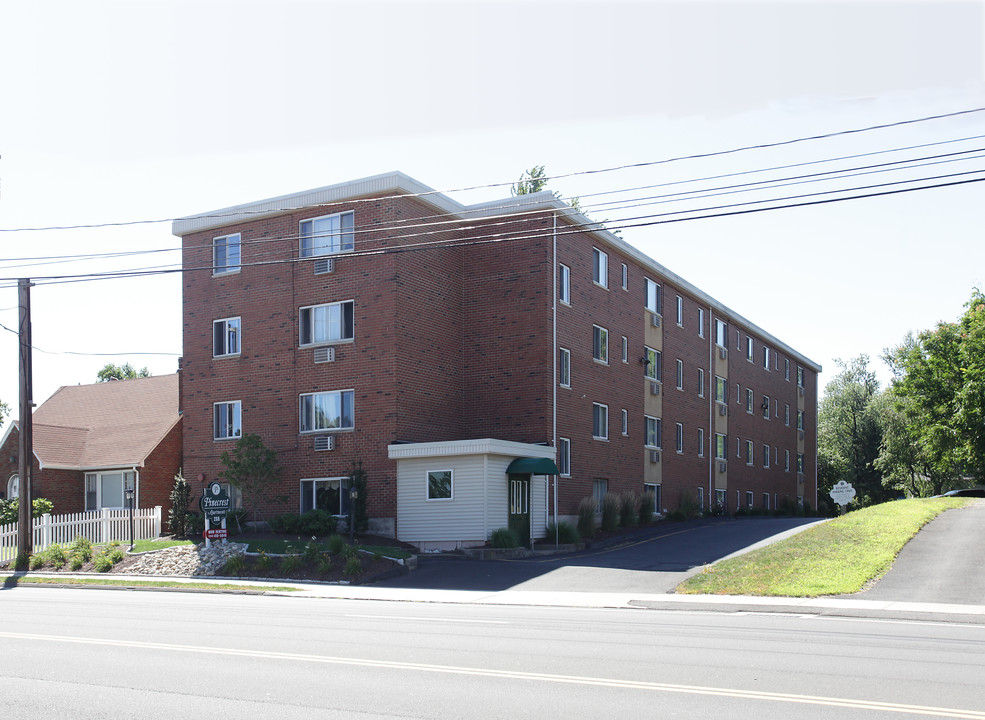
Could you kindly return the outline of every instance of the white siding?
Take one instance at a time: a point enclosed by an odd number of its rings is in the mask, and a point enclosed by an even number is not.
[[[486,499],[482,456],[458,456],[405,459],[398,462],[397,482],[398,535],[400,540],[409,542],[430,541],[486,541],[483,525]],[[427,500],[427,471],[453,470],[452,500]],[[502,496],[505,502],[505,487]]]

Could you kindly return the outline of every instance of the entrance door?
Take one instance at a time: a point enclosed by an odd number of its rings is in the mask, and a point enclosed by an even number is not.
[[[530,474],[510,474],[508,478],[509,486],[509,516],[508,527],[519,535],[521,545],[527,547],[530,543]]]

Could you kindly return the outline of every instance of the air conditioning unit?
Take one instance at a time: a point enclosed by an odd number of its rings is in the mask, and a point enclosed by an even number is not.
[[[720,403],[719,406],[719,412],[720,416],[727,416],[728,412],[728,410],[727,405]]]
[[[321,363],[334,362],[336,358],[335,353],[335,347],[321,347],[314,350],[314,363]]]
[[[651,395],[660,395],[661,382],[657,381],[650,381],[650,391]]]
[[[314,450],[319,451],[329,451],[335,449],[335,435],[322,435],[314,438]]]
[[[805,431],[801,430],[798,432],[799,440],[804,440],[804,432]]]
[[[649,458],[651,463],[660,463],[660,452],[657,450],[650,450],[649,454]]]
[[[653,327],[658,328],[661,326],[660,316],[656,314],[651,314],[651,323]]]
[[[719,347],[719,355],[720,359],[724,360],[727,359],[727,353],[728,353],[727,349],[723,347]]]
[[[804,396],[804,389],[803,387],[799,387],[798,390],[799,396],[802,397]]]
[[[321,258],[314,261],[314,274],[325,274],[334,272],[334,258]]]
[[[727,470],[727,463],[725,462],[719,462],[719,472],[724,474]]]
[[[804,474],[802,473],[797,473],[797,480],[798,484],[802,484],[804,481]]]

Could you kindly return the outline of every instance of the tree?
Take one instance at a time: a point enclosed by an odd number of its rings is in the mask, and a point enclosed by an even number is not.
[[[882,485],[882,473],[875,464],[882,441],[881,407],[882,401],[875,373],[868,368],[869,358],[864,354],[847,362],[835,360],[841,370],[827,386],[818,414],[819,495],[826,496],[834,484],[841,480],[851,483],[856,490],[857,501],[864,506],[892,499],[894,493]]]
[[[174,484],[169,496],[170,505],[169,514],[169,528],[172,535],[176,537],[185,537],[187,533],[187,520],[189,513],[188,505],[190,501],[190,485],[180,470],[174,478]]]
[[[959,353],[961,372],[961,384],[958,394],[958,412],[956,417],[963,436],[962,448],[967,470],[980,480],[985,477],[985,294],[975,287],[958,325],[960,342]]]
[[[259,520],[259,504],[268,497],[273,485],[278,480],[277,456],[276,452],[266,447],[261,438],[254,434],[247,434],[238,439],[232,452],[224,451],[221,455],[221,461],[225,468],[218,475],[242,491],[244,503],[253,513],[254,520]]]
[[[98,382],[105,382],[115,380],[121,380],[150,377],[151,374],[147,367],[143,367],[137,372],[129,362],[119,367],[112,363],[107,363],[97,374]]]
[[[517,182],[511,187],[511,193],[514,197],[539,192],[545,188],[549,179],[546,174],[545,165],[539,165],[524,171]],[[559,192],[553,192],[555,198],[566,203],[579,213],[583,212],[581,207],[579,198],[572,198],[565,201]]]

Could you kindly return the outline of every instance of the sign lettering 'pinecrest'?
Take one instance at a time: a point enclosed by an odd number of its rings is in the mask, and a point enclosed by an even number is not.
[[[212,482],[208,487],[204,489],[203,495],[199,502],[200,508],[209,521],[210,525],[221,525],[225,520],[227,515],[231,508],[231,499],[220,483],[216,482]]]

